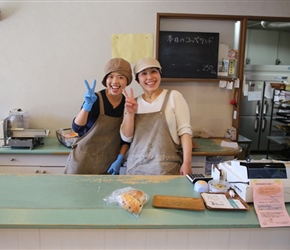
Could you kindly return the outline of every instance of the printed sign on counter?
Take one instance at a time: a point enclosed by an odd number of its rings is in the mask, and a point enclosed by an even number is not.
[[[290,218],[287,211],[285,206],[284,195],[284,190],[283,186],[282,181],[278,179],[274,179],[260,180],[257,179],[252,182],[253,188],[253,195],[254,205],[259,221],[261,227],[283,227],[290,226]]]

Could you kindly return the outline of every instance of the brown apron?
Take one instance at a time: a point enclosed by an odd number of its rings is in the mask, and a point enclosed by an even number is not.
[[[129,149],[127,161],[127,174],[132,175],[179,175],[179,172],[182,161],[180,150],[180,146],[175,143],[172,138],[166,121],[165,112],[165,108],[171,91],[168,91],[161,109],[159,112],[144,114],[135,114],[135,128],[134,137]]]
[[[86,134],[76,140],[72,147],[72,151],[68,157],[64,172],[64,173],[69,174],[108,174],[106,173],[110,166],[116,159],[119,153],[121,140],[119,131],[123,117],[112,117],[105,115],[104,108],[103,99],[100,93],[97,93],[100,101],[100,114],[96,122]]]

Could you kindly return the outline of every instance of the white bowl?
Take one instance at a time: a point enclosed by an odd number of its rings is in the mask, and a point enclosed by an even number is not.
[[[207,182],[203,180],[201,180],[197,181],[194,185],[194,190],[197,192],[208,192],[209,189],[208,184]]]
[[[222,193],[227,192],[230,187],[230,184],[228,182],[220,180],[211,180],[208,182],[209,188],[209,192],[218,193]]]

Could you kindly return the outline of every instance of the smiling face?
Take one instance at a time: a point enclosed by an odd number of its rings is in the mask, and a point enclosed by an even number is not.
[[[128,82],[127,78],[123,75],[117,72],[112,72],[106,76],[106,86],[108,91],[107,93],[114,96],[121,95],[124,88],[125,89],[126,87]]]
[[[156,68],[148,68],[143,70],[139,73],[138,74],[138,81],[141,86],[145,92],[147,92],[151,93],[157,91],[159,87],[161,82],[161,78],[160,71]]]

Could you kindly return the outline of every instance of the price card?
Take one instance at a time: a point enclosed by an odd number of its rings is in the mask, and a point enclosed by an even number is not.
[[[246,209],[246,208],[239,199],[235,198],[229,199],[225,194],[221,193],[202,193],[201,195],[207,207],[211,209]]]

